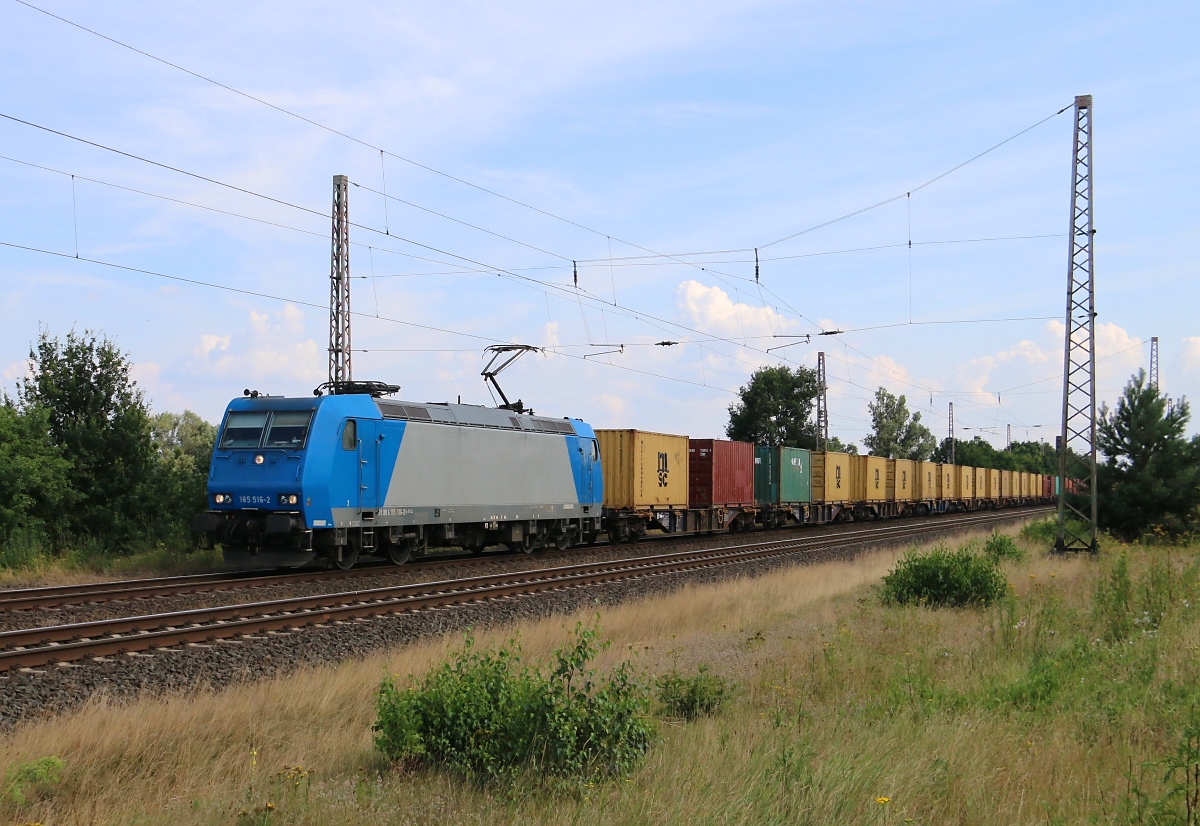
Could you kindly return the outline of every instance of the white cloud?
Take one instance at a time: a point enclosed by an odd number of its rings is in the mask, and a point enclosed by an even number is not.
[[[33,364],[29,359],[22,360],[10,363],[3,371],[3,376],[6,380],[15,382],[17,380],[31,375]]]
[[[304,312],[292,304],[286,303],[276,312],[249,311],[248,330],[244,335],[206,333],[201,335],[199,342],[192,352],[199,357],[201,370],[223,376],[244,376],[258,380],[316,381],[325,375],[325,357],[314,339],[304,337]]]
[[[694,280],[688,280],[679,284],[676,290],[676,304],[679,311],[687,320],[689,325],[716,336],[738,340],[744,337],[771,335],[795,329],[797,325],[795,321],[782,315],[769,307],[734,301],[725,290],[716,286],[708,287]]]
[[[1192,372],[1200,372],[1200,336],[1183,338],[1184,353],[1183,351],[1183,362],[1185,371]]]
[[[956,388],[973,393],[984,393],[993,372],[999,366],[1014,363],[1033,365],[1041,365],[1049,363],[1050,355],[1034,341],[1022,340],[1013,347],[990,355],[972,359],[955,367]],[[1059,326],[1061,336],[1062,325]]]
[[[228,335],[222,336],[210,334],[203,334],[201,338],[200,346],[194,351],[203,359],[207,359],[215,350],[228,351],[231,337]]]

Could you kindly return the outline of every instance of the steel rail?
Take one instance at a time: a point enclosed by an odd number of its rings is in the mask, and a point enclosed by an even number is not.
[[[930,523],[895,525],[815,537],[765,542],[507,573],[261,602],[5,632],[0,634],[0,669],[27,668],[79,659],[163,648],[181,644],[198,645],[259,632],[286,630],[336,621],[419,610],[614,581],[740,563],[800,553],[806,554],[872,540],[894,540],[1019,518],[1042,510],[992,512]]]
[[[416,569],[421,566],[452,567],[496,559],[518,557],[523,554],[498,552],[480,555],[438,554],[413,560],[408,567],[387,564],[362,566],[349,571],[312,569],[282,573],[259,570],[188,575],[8,590],[0,590],[0,612],[54,608],[85,604],[233,590],[239,590],[361,577],[382,576]],[[695,534],[648,537],[648,541],[698,539]],[[922,519],[945,520],[946,516],[933,516]],[[599,543],[598,547],[617,547],[607,543]],[[791,526],[786,530],[796,530],[807,526]],[[816,535],[829,536],[840,532]]]

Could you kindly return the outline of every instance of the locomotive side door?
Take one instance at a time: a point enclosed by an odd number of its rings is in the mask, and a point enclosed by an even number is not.
[[[582,461],[581,466],[584,477],[584,492],[585,502],[589,504],[595,502],[594,479],[595,468],[599,458],[597,440],[589,438],[580,438],[579,442]]]
[[[377,506],[378,478],[378,451],[377,422],[367,419],[358,419],[357,426],[359,469],[359,492],[360,508],[364,510],[375,510]]]

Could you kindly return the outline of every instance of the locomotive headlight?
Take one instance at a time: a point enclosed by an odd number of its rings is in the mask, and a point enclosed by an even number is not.
[[[263,464],[264,460],[263,455],[259,454],[254,456],[254,462],[257,466]]]
[[[214,502],[217,504],[231,504],[233,501],[233,495],[226,493],[219,493],[214,495]]]
[[[278,501],[280,505],[296,505],[298,502],[298,496],[295,494],[279,494]]]

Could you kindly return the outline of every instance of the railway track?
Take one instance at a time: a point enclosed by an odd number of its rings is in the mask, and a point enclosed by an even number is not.
[[[235,590],[240,590],[388,575],[427,566],[434,568],[449,568],[489,561],[523,556],[507,552],[491,552],[484,554],[436,554],[414,561],[408,566],[399,567],[388,564],[366,565],[347,571],[332,569],[313,569],[283,573],[268,571],[245,571],[189,575],[20,589],[0,590],[0,612],[37,610],[116,601],[127,601]],[[653,536],[643,542],[669,542],[710,538],[688,535],[684,536]],[[922,518],[941,523],[952,517],[936,516]],[[596,548],[620,547],[598,542]],[[786,530],[808,530],[803,526]]]
[[[889,541],[916,539],[932,533],[981,527],[1049,511],[1041,508],[965,515],[918,523],[897,523],[817,535],[808,534],[710,549],[680,551],[647,556],[327,594],[3,632],[0,637],[0,670],[23,669],[90,658],[136,653],[182,645],[197,647],[314,626],[318,627],[385,614],[395,614],[610,582],[789,556],[805,556],[874,540]]]

